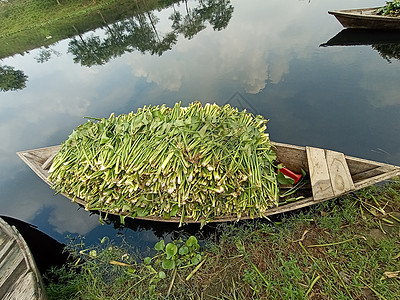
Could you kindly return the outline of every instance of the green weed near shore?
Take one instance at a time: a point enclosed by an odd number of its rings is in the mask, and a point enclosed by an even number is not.
[[[207,238],[202,248],[191,248],[193,256],[200,254],[195,264],[185,263],[171,269],[163,268],[161,263],[164,251],[157,250],[152,258],[147,258],[145,263],[128,248],[102,244],[96,248],[87,249],[76,244],[73,263],[48,274],[50,281],[47,287],[50,299],[327,299],[400,299],[400,181],[396,180],[384,186],[374,186],[335,200],[329,201],[308,209],[281,216],[279,222],[258,221],[218,225],[213,235]],[[182,237],[179,248],[189,239]],[[160,246],[163,242],[158,242],[157,249],[165,248]]]

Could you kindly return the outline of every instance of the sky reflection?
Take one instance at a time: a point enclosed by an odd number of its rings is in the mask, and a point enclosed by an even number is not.
[[[104,234],[116,234],[111,225],[99,225],[98,216],[89,214],[61,196],[53,197],[53,191],[45,184],[14,154],[18,151],[58,144],[68,137],[74,127],[86,121],[83,116],[106,117],[112,112],[125,113],[147,104],[172,104],[181,100],[185,105],[193,101],[224,103],[237,92],[252,104],[247,108],[270,119],[269,129],[272,139],[290,143],[331,148],[352,155],[396,164],[400,164],[400,140],[398,135],[400,108],[398,77],[400,65],[398,61],[388,62],[369,46],[339,47],[318,47],[342,29],[340,25],[326,10],[381,5],[380,1],[352,1],[350,7],[348,1],[292,1],[288,3],[276,0],[266,2],[259,0],[250,2],[232,1],[234,9],[229,25],[221,31],[214,31],[210,25],[190,39],[179,36],[175,45],[161,56],[133,52],[124,54],[101,66],[86,67],[73,63],[74,57],[68,51],[69,39],[50,46],[55,55],[45,63],[36,62],[41,50],[37,49],[26,54],[3,59],[0,63],[22,70],[28,77],[27,86],[24,90],[0,93],[0,193],[1,213],[39,224],[41,229],[60,239],[68,233],[85,234],[92,232],[92,240]],[[160,33],[169,32],[171,25],[169,17],[174,9],[170,8],[155,13],[160,20],[158,29]],[[135,238],[150,243],[156,239],[152,229],[138,226]],[[91,34],[103,35],[102,30],[97,30]],[[175,9],[185,10],[183,4]]]

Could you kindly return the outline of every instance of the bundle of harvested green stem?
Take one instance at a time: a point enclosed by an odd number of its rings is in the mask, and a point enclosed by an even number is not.
[[[215,104],[207,104],[203,107],[198,101],[184,108],[178,103],[172,109],[165,106],[151,106],[140,109],[135,113],[123,114],[116,117],[113,113],[108,119],[93,119],[78,127],[62,145],[51,166],[49,178],[57,192],[65,193],[74,198],[78,197],[86,202],[86,209],[106,211],[115,214],[127,214],[132,217],[141,216],[157,216],[166,219],[173,217],[180,217],[180,226],[187,217],[204,224],[216,217],[225,216],[232,216],[239,219],[243,216],[260,217],[269,207],[277,205],[279,196],[278,186],[273,162],[276,158],[269,139],[269,135],[265,132],[267,120],[260,116],[255,117],[245,111],[240,111],[228,105],[221,107]]]

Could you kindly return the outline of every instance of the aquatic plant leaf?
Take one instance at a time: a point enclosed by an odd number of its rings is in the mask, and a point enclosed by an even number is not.
[[[168,243],[165,248],[165,250],[167,254],[167,258],[170,258],[176,255],[178,251],[178,249],[176,245],[172,243]]]
[[[191,263],[195,265],[199,264],[201,262],[202,258],[203,257],[199,254],[195,254],[197,255],[191,259]]]
[[[196,244],[198,244],[197,238],[194,236],[190,236],[186,242],[186,246],[191,247]]]
[[[148,265],[151,264],[151,257],[145,257],[144,259],[144,263]]]
[[[185,255],[189,253],[189,248],[187,246],[183,246],[179,248],[179,254],[181,255]]]
[[[162,268],[165,269],[169,270],[174,269],[176,265],[175,266],[175,261],[174,261],[170,259],[164,259],[162,262]]]
[[[158,251],[160,251],[164,250],[165,246],[165,244],[164,240],[161,240],[155,244],[154,249]]]

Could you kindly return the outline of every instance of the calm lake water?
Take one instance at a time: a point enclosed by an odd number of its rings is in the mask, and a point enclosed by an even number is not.
[[[98,216],[85,211],[62,196],[54,196],[54,192],[16,156],[17,151],[59,144],[67,138],[74,128],[85,121],[84,116],[107,117],[112,113],[126,113],[148,104],[166,104],[170,106],[180,100],[184,106],[194,101],[230,104],[270,119],[268,130],[272,140],[300,145],[308,145],[336,150],[355,156],[400,165],[400,62],[395,58],[384,58],[383,49],[399,47],[398,43],[386,48],[369,45],[320,47],[342,30],[342,26],[326,11],[336,9],[382,6],[385,1],[346,0],[306,1],[253,0],[225,2],[221,9],[211,10],[221,13],[225,18],[202,17],[197,24],[195,11],[206,14],[199,1],[182,2],[153,13],[142,15],[140,20],[152,30],[152,40],[146,42],[138,31],[123,45],[112,47],[122,35],[113,25],[58,42],[46,48],[40,48],[0,60],[0,65],[20,70],[28,77],[25,88],[13,91],[0,92],[0,214],[15,217],[35,225],[42,231],[63,243],[66,235],[84,235],[89,245],[108,235],[117,241],[124,239],[143,250],[163,237],[168,238],[176,227],[136,221],[129,222],[129,228],[112,224],[100,225]],[[176,11],[181,13],[181,21],[173,23],[171,17]],[[197,227],[185,227],[190,231],[196,231]]]

